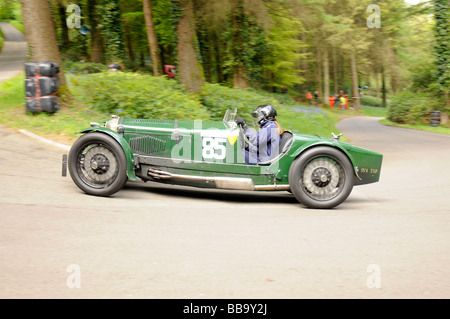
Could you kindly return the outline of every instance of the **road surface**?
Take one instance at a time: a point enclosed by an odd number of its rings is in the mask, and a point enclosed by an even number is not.
[[[9,24],[4,22],[0,22],[0,28],[2,29],[4,36],[4,43],[3,48],[0,55],[0,82],[8,79],[24,71],[24,63],[27,57],[27,44],[22,33]]]
[[[450,298],[450,164],[450,136],[383,126],[374,118],[349,118],[339,123],[339,127],[354,144],[384,153],[380,183],[355,187],[348,200],[333,210],[314,210],[303,207],[288,192],[236,192],[165,186],[152,183],[129,183],[127,187],[108,199],[84,195],[68,177],[61,177],[61,155],[66,152],[0,126],[0,253],[0,298],[215,298]]]

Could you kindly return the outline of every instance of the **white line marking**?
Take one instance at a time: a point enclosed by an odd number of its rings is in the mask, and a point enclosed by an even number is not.
[[[26,135],[30,137],[38,140],[47,144],[49,144],[62,149],[69,151],[71,147],[66,145],[54,142],[50,140],[44,138],[35,134],[22,129],[20,129],[19,132]]]

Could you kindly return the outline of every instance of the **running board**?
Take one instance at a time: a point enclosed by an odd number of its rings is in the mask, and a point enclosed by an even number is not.
[[[148,175],[152,178],[156,180],[182,180],[202,182],[209,183],[214,183],[216,189],[222,189],[235,190],[258,191],[281,191],[290,189],[290,185],[254,185],[252,179],[248,178],[220,177],[210,177],[187,175],[175,174],[164,171],[153,169],[148,169]]]

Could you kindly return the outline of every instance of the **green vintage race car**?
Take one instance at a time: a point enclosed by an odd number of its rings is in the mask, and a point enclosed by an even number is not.
[[[242,150],[246,142],[241,128],[235,123],[236,111],[227,110],[222,122],[218,121],[161,120],[157,119],[132,119],[115,116],[101,124],[91,123],[91,127],[82,131],[83,135],[72,145],[67,162],[70,174],[75,184],[85,193],[100,196],[109,196],[120,190],[128,180],[133,181],[139,180],[198,187],[248,191],[289,191],[306,207],[323,209],[336,207],[348,197],[355,185],[369,184],[379,181],[382,158],[381,154],[346,143],[339,140],[340,135],[328,138],[292,133],[288,131],[283,132],[280,139],[279,151],[274,158],[267,162],[260,162],[256,165],[250,165],[245,162]]]

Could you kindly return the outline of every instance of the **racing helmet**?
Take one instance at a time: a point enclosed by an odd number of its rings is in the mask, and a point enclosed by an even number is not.
[[[273,106],[269,105],[262,105],[257,107],[255,111],[252,112],[252,116],[256,119],[257,123],[261,126],[268,122],[270,120],[276,120],[277,113],[275,108]]]

